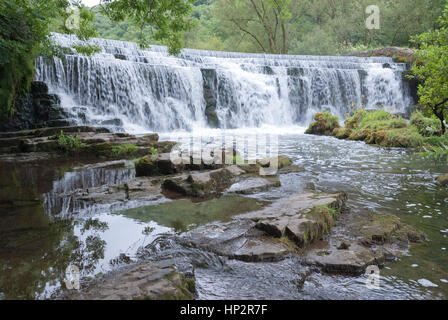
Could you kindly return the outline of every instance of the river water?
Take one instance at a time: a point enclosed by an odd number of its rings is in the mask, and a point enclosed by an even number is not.
[[[304,283],[299,281],[308,270],[293,258],[275,263],[247,263],[223,258],[190,249],[179,249],[186,256],[199,256],[202,262],[195,270],[198,299],[443,299],[448,299],[448,189],[440,187],[435,181],[436,176],[448,172],[448,165],[421,158],[417,151],[369,146],[361,142],[343,141],[334,138],[304,135],[302,129],[283,131],[279,136],[279,154],[291,157],[294,163],[303,167],[305,171],[281,176],[282,186],[254,196],[265,200],[301,192],[311,181],[319,191],[346,191],[351,215],[364,210],[396,214],[404,221],[422,230],[430,241],[411,247],[410,254],[394,262],[389,262],[381,272],[380,289],[367,289],[364,275],[356,277],[311,273]],[[166,199],[159,200],[155,203],[120,203],[87,208],[72,201],[68,196],[61,201],[55,201],[55,194],[112,183],[123,183],[134,177],[134,170],[129,168],[100,169],[71,160],[36,161],[31,163],[9,162],[0,159],[0,299],[37,299],[54,298],[64,290],[65,269],[71,264],[80,267],[83,284],[122,265],[129,259],[134,260],[141,256],[144,247],[165,235],[180,231],[175,214],[177,202]],[[199,212],[193,223],[199,224],[226,218],[219,206],[226,207],[226,196],[215,203],[190,204],[185,202],[181,205]],[[232,198],[229,202],[239,201],[245,205],[241,210],[253,210],[259,204],[250,199]],[[139,209],[132,208],[144,206],[146,220],[141,218]],[[251,130],[232,132],[245,135]],[[155,253],[152,259],[156,259],[163,253]],[[200,214],[212,210],[214,215]]]

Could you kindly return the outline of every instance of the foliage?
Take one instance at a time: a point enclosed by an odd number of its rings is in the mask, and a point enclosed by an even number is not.
[[[444,0],[379,0],[374,3],[379,6],[381,14],[381,25],[379,30],[368,30],[365,26],[366,17],[365,8],[373,3],[369,0],[291,0],[287,1],[257,0],[201,0],[194,3],[193,16],[197,21],[197,27],[185,35],[186,47],[216,50],[300,54],[341,54],[371,49],[382,46],[408,46],[410,37],[434,28],[434,23],[442,11]],[[275,8],[279,8],[286,14],[282,15],[275,14]],[[283,27],[286,35],[284,45],[283,40]]]
[[[72,135],[67,135],[61,130],[60,134],[57,137],[58,146],[63,152],[68,153],[70,154],[75,153],[81,148],[85,146],[85,144],[78,138]]]
[[[120,157],[127,156],[135,154],[138,150],[138,147],[133,144],[119,144],[121,145],[116,145],[112,146],[111,151],[111,156],[114,157]]]
[[[152,146],[149,151],[150,154],[153,155],[157,155],[158,153],[158,149],[153,146]]]
[[[64,48],[56,46],[51,40],[50,32],[58,32],[76,35],[79,40],[84,41],[97,35],[94,25],[95,12],[82,4],[80,0],[0,0],[0,120],[11,117],[14,113],[17,98],[27,91],[34,76],[34,61],[37,56],[61,56],[68,50],[74,49],[80,54],[91,55],[101,50],[98,46],[86,44],[74,44],[72,48]],[[182,43],[182,33],[193,25],[188,17],[191,11],[191,0],[103,0],[101,7],[107,16],[114,21],[121,21],[126,19],[140,30],[138,41],[143,46],[148,46],[149,32],[153,32],[152,38],[167,44],[171,54],[179,53]],[[73,25],[66,23],[75,19],[77,23]]]
[[[421,111],[417,111],[412,114],[410,123],[416,127],[421,135],[427,137],[435,135],[440,135],[442,134],[441,129],[441,124],[439,120],[433,117],[425,117]]]
[[[0,5],[0,72],[1,76],[0,81],[0,119],[10,117],[14,114],[16,99],[28,90],[34,75],[34,59],[40,54],[46,56],[61,54],[61,47],[55,47],[50,38],[50,27],[55,17],[67,17],[70,13],[65,10],[73,5],[80,9],[80,28],[75,31],[79,37],[88,37],[94,34],[90,25],[94,18],[83,5],[74,0],[1,0]]]
[[[339,127],[339,120],[337,116],[331,115],[329,111],[321,113],[316,113],[314,117],[314,121],[305,132],[306,134],[329,135],[331,135],[333,131]]]
[[[191,6],[194,0],[102,0],[102,7],[104,12],[112,21],[117,22],[127,20],[129,21],[140,30],[138,41],[141,47],[147,47],[151,38],[162,42],[167,45],[170,54],[178,54],[183,44],[182,39],[183,32],[190,29],[193,26],[191,21],[188,17],[191,12]],[[150,36],[144,32],[149,26],[153,34]]]
[[[441,17],[438,19],[439,28],[433,31],[427,32],[413,38],[413,42],[420,47],[416,52],[416,56],[420,63],[416,63],[412,69],[415,78],[419,80],[420,84],[418,89],[418,93],[421,105],[432,112],[440,121],[442,129],[442,133],[445,133],[446,127],[444,121],[448,114],[448,1],[446,1],[446,6]]]

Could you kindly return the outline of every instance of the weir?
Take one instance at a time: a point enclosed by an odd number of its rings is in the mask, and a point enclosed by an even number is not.
[[[141,50],[136,43],[102,39],[91,39],[88,43],[98,45],[103,51],[91,57],[73,53],[65,54],[63,59],[56,57],[50,59],[38,58],[36,62],[36,80],[46,82],[51,92],[59,95],[71,122],[77,125],[83,124],[107,126],[116,131],[123,130],[136,133],[146,131],[168,132],[179,129],[191,131],[197,128],[221,128],[226,129],[259,127],[265,125],[282,126],[305,125],[311,122],[313,114],[319,111],[328,110],[341,118],[354,107],[383,108],[392,113],[406,113],[409,106],[413,104],[408,83],[402,78],[407,64],[393,62],[393,58],[377,57],[365,58],[342,56],[305,56],[238,53],[185,49],[176,57],[168,55],[166,47],[154,45],[147,49]],[[54,41],[63,48],[81,42],[71,35],[53,34]]]

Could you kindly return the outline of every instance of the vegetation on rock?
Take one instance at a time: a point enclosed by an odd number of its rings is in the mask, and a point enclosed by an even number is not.
[[[344,121],[345,127],[335,126],[334,130],[330,130],[329,119],[334,119],[335,117],[319,113],[315,115],[316,122],[311,124],[306,133],[311,134],[335,136],[335,138],[362,141],[371,144],[387,147],[419,148],[426,151],[425,155],[435,158],[443,158],[448,157],[448,134],[442,135],[440,122],[434,116],[426,117],[419,111],[412,114],[410,123],[398,116],[389,113],[383,110],[371,110],[359,109]]]
[[[322,113],[316,113],[314,116],[314,122],[310,124],[309,128],[305,132],[306,134],[325,135],[331,135],[334,130],[340,127],[339,124],[339,120],[337,116],[331,115],[329,111]]]
[[[57,140],[58,146],[62,151],[66,153],[71,154],[78,152],[81,148],[85,146],[85,144],[77,137],[73,135],[67,134],[67,135],[61,130],[60,134],[57,136]]]

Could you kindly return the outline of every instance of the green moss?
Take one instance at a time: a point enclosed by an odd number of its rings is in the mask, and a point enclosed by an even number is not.
[[[111,148],[111,156],[116,157],[126,157],[131,156],[136,154],[138,150],[138,147],[133,144],[121,144],[119,145],[113,145]]]
[[[363,108],[355,111],[353,115],[345,120],[345,128],[335,128],[331,134],[340,139],[347,139],[357,141],[363,141],[367,143],[387,147],[421,148],[425,145],[425,140],[417,126],[410,124],[405,120],[401,118],[391,114],[384,110],[365,111]],[[417,123],[417,119],[421,119],[421,114],[414,117],[414,122]]]
[[[331,135],[335,129],[339,127],[339,120],[337,116],[332,116],[329,111],[322,113],[316,113],[314,117],[314,122],[310,124],[309,128],[305,132],[306,134],[325,135]]]
[[[148,155],[141,158],[136,161],[135,162],[136,176],[152,176],[158,174],[158,168],[156,164],[153,160],[152,162],[151,156]]]
[[[339,218],[340,210],[330,207],[326,205],[320,206],[315,206],[306,216],[310,221],[304,225],[302,239],[299,239],[299,245],[302,247],[319,239],[325,234],[329,232],[334,225],[335,221]]]

